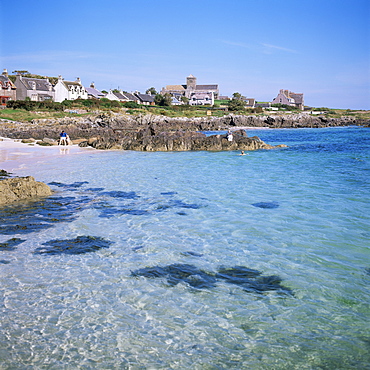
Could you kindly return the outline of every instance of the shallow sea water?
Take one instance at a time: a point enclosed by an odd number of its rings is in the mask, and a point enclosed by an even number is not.
[[[18,223],[26,226],[22,229],[9,229],[9,217],[2,212],[0,243],[0,369],[369,369],[370,359],[370,250],[369,207],[370,171],[370,128],[347,127],[320,129],[248,130],[249,137],[256,135],[269,144],[287,144],[290,148],[267,151],[253,151],[242,157],[238,152],[200,152],[156,153],[113,151],[87,151],[77,155],[66,155],[29,161],[16,171],[16,175],[30,175],[49,184],[56,191],[55,200],[65,212],[63,218],[40,222],[43,226],[32,231],[20,210]],[[273,289],[255,290],[217,277],[218,269],[240,266],[259,271],[262,276],[278,276],[282,283]],[[107,247],[84,254],[42,253],[49,241],[74,239],[80,236],[91,236],[111,242]],[[151,267],[167,268],[176,264],[196,269],[199,273],[173,282],[168,276],[151,277],[133,273]],[[202,270],[216,279],[212,286],[198,285]],[[31,221],[46,219],[48,211],[36,211]],[[23,241],[11,248],[3,247],[13,237]]]

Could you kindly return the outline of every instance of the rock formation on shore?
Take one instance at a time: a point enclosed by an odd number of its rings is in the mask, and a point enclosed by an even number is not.
[[[141,115],[132,115],[121,113],[104,112],[98,114],[79,117],[66,117],[58,119],[37,119],[29,123],[2,121],[0,127],[0,136],[18,139],[27,139],[32,138],[43,141],[46,145],[50,141],[58,139],[60,131],[65,130],[76,144],[85,141],[84,145],[91,145],[97,148],[104,149],[112,148],[138,150],[249,150],[261,148],[255,140],[248,140],[244,137],[243,142],[234,141],[231,146],[219,137],[206,137],[199,132],[206,131],[217,131],[245,127],[294,128],[313,127],[311,128],[357,125],[365,125],[369,123],[352,117],[332,118],[327,118],[323,116],[312,116],[305,113],[270,116],[249,116],[229,114],[223,117],[206,117],[196,118],[159,116],[151,114]]]
[[[114,136],[99,136],[80,143],[81,147],[91,146],[97,149],[116,149],[146,151],[198,151],[202,150],[211,151],[253,150],[262,149],[269,149],[278,148],[267,144],[257,137],[247,137],[245,130],[239,130],[233,131],[233,140],[229,141],[227,135],[215,135],[207,136],[205,133],[181,131],[169,132],[162,131],[156,132],[151,126],[148,129]],[[277,147],[286,147],[284,144]]]
[[[0,207],[16,201],[23,200],[28,200],[37,197],[44,197],[53,194],[49,186],[41,182],[37,182],[31,175],[27,177],[22,177],[6,178],[2,177],[0,180]],[[4,173],[3,169],[1,172]]]

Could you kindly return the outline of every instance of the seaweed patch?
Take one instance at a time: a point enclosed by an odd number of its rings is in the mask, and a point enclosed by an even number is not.
[[[79,254],[83,254],[97,251],[104,248],[108,248],[113,242],[103,239],[105,238],[90,236],[79,236],[74,239],[64,240],[52,240],[42,244],[50,247],[40,247],[35,250],[33,254],[46,254],[50,255],[65,254],[70,254],[74,255]]]
[[[15,247],[20,244],[24,242],[25,240],[18,238],[12,238],[3,243],[0,243],[0,251],[12,251],[16,249]]]
[[[133,191],[129,192],[119,191],[109,191],[107,192],[103,192],[98,195],[105,195],[113,198],[128,199],[137,199],[140,197]]]
[[[167,282],[170,286],[174,286],[181,282],[185,283],[197,289],[212,288],[216,286],[217,281],[222,281],[242,287],[244,291],[252,293],[262,293],[270,291],[278,291],[286,294],[293,295],[292,290],[280,284],[282,281],[280,277],[274,275],[270,276],[263,276],[260,271],[248,268],[244,266],[224,267],[220,267],[215,273],[202,270],[193,265],[185,264],[172,264],[164,267],[158,266],[144,268],[133,271],[130,275],[136,277],[141,276],[149,278],[166,278]]]
[[[5,235],[24,234],[31,233],[53,227],[56,222],[70,222],[76,219],[78,211],[83,210],[87,203],[89,203],[92,199],[88,197],[64,197],[52,196],[36,202],[26,202],[15,205],[8,206],[0,209],[0,233]]]
[[[251,204],[253,206],[258,208],[269,209],[274,209],[279,207],[279,203],[275,202],[260,202]]]
[[[73,191],[78,189],[84,185],[89,183],[87,181],[83,181],[81,182],[75,182],[71,184],[67,184],[58,182],[52,182],[47,185],[55,186],[60,187],[61,187],[67,190],[71,190]]]
[[[192,265],[186,264],[173,264],[163,267],[158,266],[145,268],[137,270],[132,272],[131,275],[136,277],[138,276],[142,276],[150,278],[155,278],[164,277],[167,279],[167,283],[171,286],[174,286],[182,282],[186,283],[192,287],[200,289],[209,288],[215,287],[216,280],[214,274],[203,271]]]

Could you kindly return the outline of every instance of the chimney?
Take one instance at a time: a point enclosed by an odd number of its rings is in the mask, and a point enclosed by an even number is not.
[[[91,88],[95,89],[95,86],[93,81],[90,85],[90,89]]]
[[[8,73],[7,69],[4,69],[2,75],[6,77],[8,77]]]
[[[81,79],[78,77],[77,76],[76,82],[80,84],[81,84]]]

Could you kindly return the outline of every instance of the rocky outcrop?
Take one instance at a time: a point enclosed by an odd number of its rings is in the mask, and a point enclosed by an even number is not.
[[[39,145],[54,145],[62,130],[66,131],[75,144],[82,146],[92,146],[99,149],[119,149],[152,151],[209,150],[249,150],[267,148],[267,144],[261,142],[255,138],[237,138],[232,142],[228,142],[223,135],[216,135],[212,138],[200,133],[204,131],[224,131],[230,128],[235,129],[244,127],[293,128],[299,128],[310,127],[314,128],[356,125],[365,125],[370,122],[353,117],[329,118],[322,116],[313,116],[307,113],[261,116],[228,115],[221,117],[206,117],[196,118],[160,116],[151,114],[141,115],[132,115],[121,113],[104,112],[98,114],[80,117],[66,117],[58,119],[38,119],[28,123],[1,121],[0,130],[0,136],[18,139],[26,139],[33,138]]]
[[[359,119],[355,117],[328,118],[324,116],[313,116],[307,113],[276,115],[247,116],[230,114],[222,117],[202,117],[198,118],[178,117],[171,117],[148,114],[131,115],[122,113],[105,112],[98,114],[80,117],[66,117],[58,119],[38,119],[31,122],[17,122],[1,121],[0,130],[0,136],[18,139],[26,139],[33,138],[40,141],[46,138],[57,140],[61,131],[66,131],[72,140],[85,139],[96,137],[115,137],[130,136],[130,133],[146,130],[150,127],[157,132],[196,131],[214,131],[225,130],[229,128],[244,127],[297,128],[310,127],[314,128],[356,125],[368,125],[369,121]]]
[[[213,151],[252,150],[263,149],[272,149],[276,147],[267,144],[257,137],[248,137],[245,130],[237,130],[233,132],[233,137],[232,142],[228,140],[227,135],[214,135],[208,136],[202,133],[182,131],[169,132],[156,131],[151,127],[146,130],[142,130],[138,132],[127,134],[121,137],[103,136],[92,139],[81,143],[80,146],[91,146],[97,149],[117,149],[143,151],[202,151],[200,150]],[[283,145],[278,147],[285,147]]]
[[[53,194],[49,186],[41,182],[37,182],[31,175],[27,177],[23,177],[7,178],[0,180],[0,207],[16,201],[23,200],[31,199],[37,197],[44,197]]]

